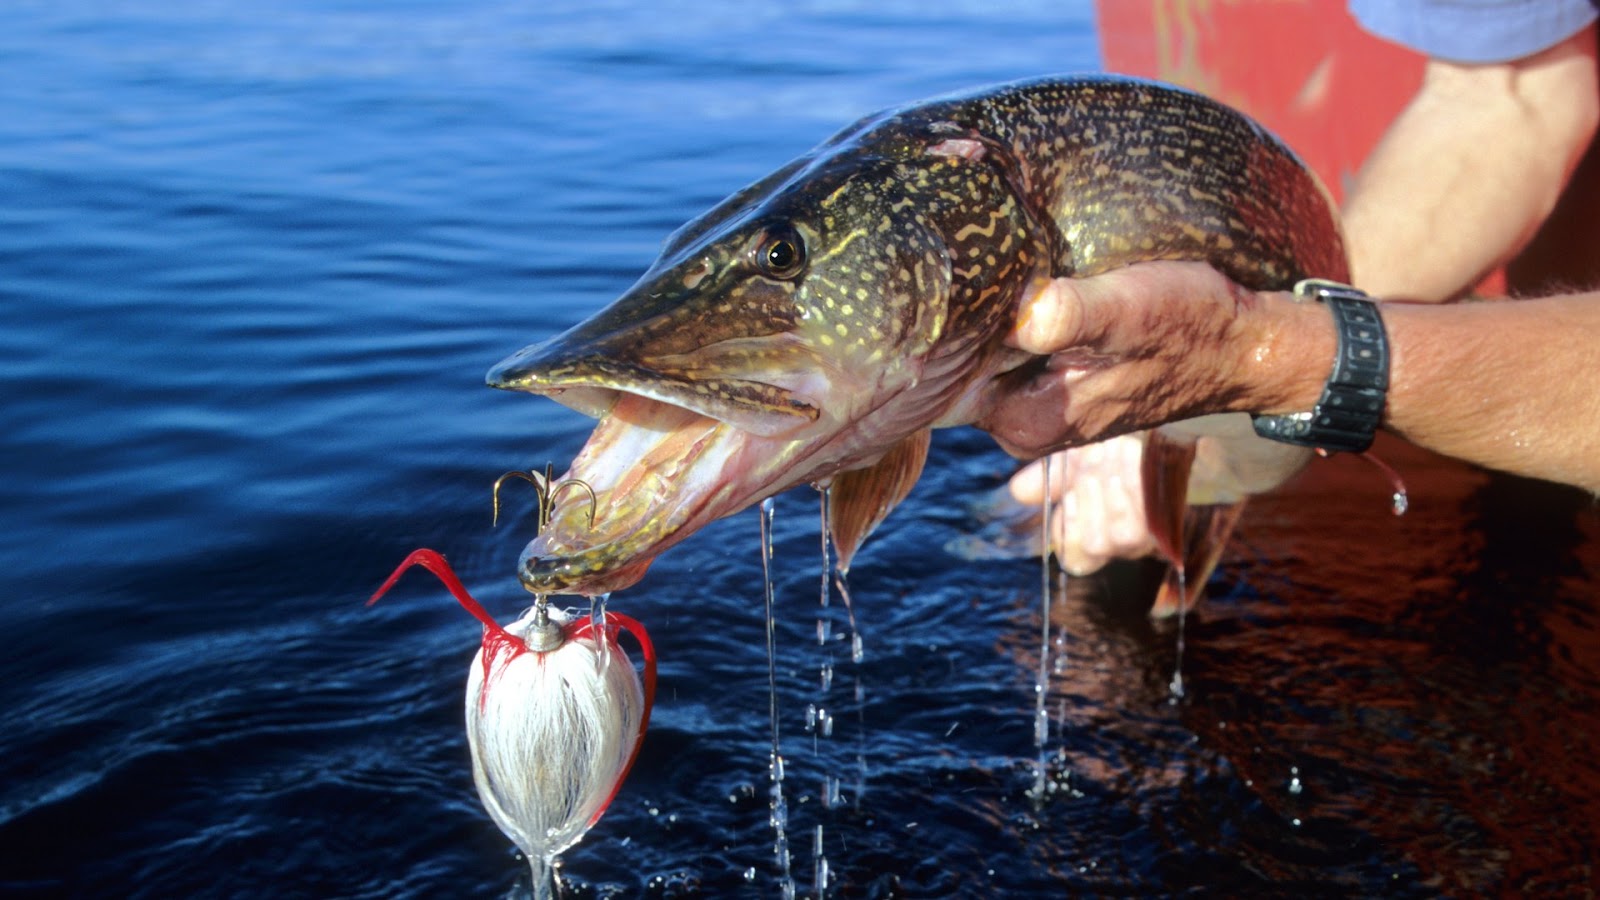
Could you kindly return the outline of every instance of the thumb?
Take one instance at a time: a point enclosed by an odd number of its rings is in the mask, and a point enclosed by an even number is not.
[[[1105,337],[1107,309],[1117,306],[1113,301],[1119,296],[1114,272],[1086,278],[1059,278],[1038,282],[1025,293],[1021,302],[1015,327],[1007,340],[1008,344],[1031,353],[1049,355],[1071,348],[1096,343]]]
[[[1081,306],[1075,282],[1067,277],[1036,281],[1026,290],[1021,300],[1015,325],[1007,340],[1008,345],[1036,354],[1048,355],[1077,343]]]
[[[1145,351],[1155,342],[1175,340],[1207,320],[1233,318],[1249,293],[1206,263],[1195,261],[1152,261],[1133,264],[1084,278],[1061,278],[1041,282],[1024,293],[1015,327],[1008,340],[1014,347],[1043,356],[1076,347],[1086,347],[1098,353],[1117,355]]]

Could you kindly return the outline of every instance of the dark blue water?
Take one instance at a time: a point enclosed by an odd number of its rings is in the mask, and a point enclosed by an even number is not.
[[[289,2],[270,11],[196,0],[149,4],[12,2],[0,11],[0,491],[9,602],[0,606],[0,894],[45,897],[501,897],[527,876],[478,805],[468,770],[460,704],[478,626],[421,575],[370,610],[361,601],[417,545],[440,549],[502,620],[528,602],[511,573],[527,532],[528,498],[512,496],[509,523],[490,529],[488,485],[503,471],[569,460],[589,423],[550,402],[482,388],[488,365],[568,326],[624,290],[675,226],[869,110],[984,82],[1097,66],[1087,3],[523,4]],[[1068,656],[1050,685],[1053,799],[1030,802],[1039,597],[1034,563],[960,563],[939,549],[969,525],[962,503],[1001,481],[1012,466],[981,434],[940,434],[924,481],[856,561],[852,581],[866,658],[855,666],[840,639],[818,647],[815,498],[796,492],[778,504],[779,679],[797,881],[810,894],[818,824],[837,896],[1457,896],[1585,892],[1600,825],[1596,592],[1600,530],[1583,498],[1390,448],[1413,483],[1413,513],[1390,519],[1383,482],[1357,462],[1322,463],[1300,486],[1258,505],[1187,632],[1185,701],[1170,700],[1175,631],[1142,617],[1143,571],[1072,583],[1051,614]],[[766,800],[767,688],[757,523],[752,513],[713,526],[664,557],[642,583],[611,601],[650,627],[663,665],[655,722],[631,781],[564,870],[574,897],[777,896]],[[811,703],[835,716],[831,739],[807,731]],[[823,809],[825,776],[841,778],[841,804]],[[849,633],[837,600],[825,617],[835,638]]]

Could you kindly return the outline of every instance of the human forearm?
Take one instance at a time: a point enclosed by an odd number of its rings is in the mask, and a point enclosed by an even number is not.
[[[1600,308],[1600,293],[1532,300],[1461,304],[1433,308],[1409,304],[1388,304],[1382,309],[1394,351],[1386,427],[1422,446],[1492,468],[1575,485],[1600,493]]]
[[[1210,412],[1294,413],[1312,408],[1329,373],[1336,346],[1332,318],[1320,304],[1297,302],[1289,293],[1251,293],[1198,263],[1147,263],[1078,281],[1056,280],[1026,303],[1013,343],[1034,353],[1054,354],[1053,368],[1025,385],[998,391],[983,425],[1012,451],[1026,457]],[[1600,308],[1600,292],[1549,299],[1439,305],[1392,303],[1382,307],[1391,345],[1391,377],[1385,427],[1425,447],[1489,467],[1600,490]]]
[[[1377,296],[1434,301],[1458,296],[1520,249],[1549,213],[1600,120],[1600,104],[1596,98],[1595,33],[1588,28],[1536,56],[1501,64],[1467,65],[1430,61],[1422,90],[1392,126],[1360,172],[1345,207],[1344,221],[1355,284]]]
[[[1600,490],[1600,300],[1600,292],[1543,299],[1454,304],[1384,303],[1382,313],[1391,348],[1390,384],[1383,427],[1428,449],[1495,469]],[[1285,414],[1312,408],[1330,368],[1333,351],[1332,320],[1325,309],[1277,293],[1260,295],[1259,317],[1269,324],[1262,343],[1247,355],[1259,363],[1242,369],[1232,410]]]

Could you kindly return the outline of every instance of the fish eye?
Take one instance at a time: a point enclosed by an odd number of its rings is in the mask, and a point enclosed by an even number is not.
[[[791,278],[798,273],[805,263],[804,243],[798,232],[791,226],[784,225],[769,228],[754,250],[754,263],[765,276],[781,279]]]

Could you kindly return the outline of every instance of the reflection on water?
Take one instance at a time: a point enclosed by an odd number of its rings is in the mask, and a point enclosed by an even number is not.
[[[125,8],[69,0],[11,5],[1,12],[0,203],[0,377],[5,385],[0,559],[9,577],[0,673],[0,892],[10,896],[503,897],[523,869],[473,796],[461,719],[461,679],[480,637],[438,590],[416,579],[370,611],[360,603],[410,549],[437,547],[503,622],[529,603],[513,576],[531,501],[517,491],[491,529],[489,486],[499,473],[570,459],[588,422],[550,402],[483,389],[488,365],[565,327],[626,289],[675,226],[869,110],[984,82],[1095,65],[1087,4],[689,4],[372,5],[296,0],[274,14],[193,0]],[[773,533],[775,656],[769,685],[756,521],[749,514],[706,528],[609,603],[649,627],[662,664],[654,724],[628,786],[563,868],[576,897],[777,896],[767,775],[772,687],[776,689],[794,870],[806,894],[824,855],[838,897],[1421,895],[1581,893],[1600,815],[1595,755],[1597,522],[1584,500],[1528,482],[1489,477],[1391,446],[1414,508],[1395,520],[1384,481],[1358,462],[1336,459],[1247,513],[1240,540],[1186,626],[1183,700],[1172,703],[1176,626],[1143,617],[1150,575],[1137,567],[1070,583],[1049,609],[1068,664],[1047,666],[1049,800],[1035,805],[1034,707],[1042,628],[1039,571],[1032,561],[959,561],[940,549],[968,529],[964,501],[1000,483],[1012,464],[973,431],[938,435],[924,479],[852,564],[850,611],[833,603],[832,741],[806,731],[806,710],[819,699],[816,498],[806,490],[779,498]],[[867,651],[846,664],[856,622]]]

